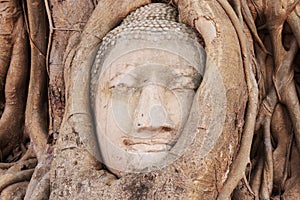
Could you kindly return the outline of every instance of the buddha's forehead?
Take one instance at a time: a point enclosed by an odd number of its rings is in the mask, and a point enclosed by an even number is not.
[[[198,67],[191,63],[183,57],[175,52],[172,52],[160,49],[148,48],[136,50],[127,53],[123,55],[121,55],[111,62],[106,62],[105,61],[101,75],[109,75],[111,78],[119,74],[132,72],[133,71],[137,73],[144,73],[142,72],[149,73],[154,72],[163,73],[167,73],[172,71],[175,74],[180,74],[186,76],[197,74],[200,74]]]
[[[177,53],[175,52],[170,52],[165,50],[150,48],[145,48],[143,49],[135,50],[116,58],[113,62],[106,64],[113,66],[123,66],[125,65],[138,66],[146,64],[155,64],[169,66],[175,66],[184,68],[186,66],[192,66],[193,64]],[[106,67],[105,64],[104,67]]]

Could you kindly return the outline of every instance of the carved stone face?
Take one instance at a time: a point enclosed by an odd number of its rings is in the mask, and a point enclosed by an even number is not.
[[[120,176],[123,172],[138,172],[151,170],[163,166],[164,159],[179,138],[187,120],[196,90],[201,82],[201,76],[199,70],[182,57],[171,52],[157,49],[148,48],[136,51],[133,51],[119,57],[112,62],[105,64],[99,77],[95,95],[94,110],[96,128],[102,159],[105,164],[110,170]]]

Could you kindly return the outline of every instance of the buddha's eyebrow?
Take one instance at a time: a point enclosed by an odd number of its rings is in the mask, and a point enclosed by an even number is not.
[[[193,76],[196,75],[200,74],[200,72],[192,66],[187,66],[187,68],[183,69],[183,70],[176,66],[174,66],[174,71],[176,76],[180,76],[185,77],[193,75]]]
[[[137,78],[134,74],[130,73],[125,73],[127,74],[123,73],[119,72],[121,73],[118,73],[110,79],[110,81],[114,81],[114,80],[119,78],[120,77],[129,76],[133,78],[135,81]]]

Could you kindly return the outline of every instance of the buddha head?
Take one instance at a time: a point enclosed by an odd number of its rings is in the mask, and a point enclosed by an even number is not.
[[[151,171],[163,167],[167,164],[166,158],[179,139],[188,119],[194,96],[201,82],[204,73],[206,54],[196,35],[192,29],[183,24],[176,22],[176,10],[165,4],[150,4],[137,10],[124,19],[123,23],[108,34],[100,45],[91,73],[91,107],[102,161],[110,171],[120,176],[126,173]]]

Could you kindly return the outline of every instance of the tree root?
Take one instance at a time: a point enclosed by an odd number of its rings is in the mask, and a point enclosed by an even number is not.
[[[246,0],[241,0],[241,4],[240,8],[242,13],[243,18],[245,21],[255,40],[259,45],[265,54],[270,54],[267,50],[262,41],[258,35],[257,30],[255,24],[255,22],[251,14],[249,7],[247,5]],[[245,23],[242,20],[241,24]]]
[[[33,193],[31,195],[27,195],[30,194],[27,189],[26,195],[24,199],[37,200],[43,200],[43,199],[47,200],[49,198],[50,194],[50,174],[51,173],[47,172],[38,183],[34,189]]]
[[[48,116],[47,109],[47,71],[46,66],[47,38],[47,23],[46,12],[44,2],[37,2],[33,0],[27,0],[29,30],[31,45],[31,65],[30,78],[27,103],[25,117],[25,129],[28,134],[29,135],[39,163],[36,167],[26,193],[25,199],[28,199],[33,193],[34,188],[37,187],[39,181],[41,181],[42,177],[49,172],[52,159],[52,156],[48,156],[49,150],[47,143],[48,127],[47,120]],[[45,185],[49,185],[49,182]]]
[[[21,182],[13,184],[7,187],[1,192],[0,197],[1,200],[21,199],[23,199],[25,195],[27,186],[29,182],[27,181],[23,181],[25,182]]]
[[[49,195],[46,197],[49,197],[50,193],[49,194],[50,186],[49,173],[52,160],[52,157],[51,152],[48,156],[44,156],[39,162],[35,169],[27,189],[27,191],[24,199],[26,200],[37,199],[44,199],[39,197],[42,195]],[[41,191],[36,191],[38,190],[43,190]]]
[[[260,192],[260,198],[265,199],[270,199],[271,193],[272,193],[273,181],[273,150],[271,140],[271,130],[270,132],[271,126],[271,120],[270,116],[269,116],[265,118],[264,129],[264,150],[265,148],[264,156],[264,160],[263,177]]]
[[[17,183],[31,180],[32,175],[34,171],[34,169],[37,164],[37,159],[34,158],[32,159],[25,160],[21,159],[15,163],[9,168],[6,171],[0,178],[0,191],[1,195],[2,195],[6,196],[12,192],[11,188],[10,190],[9,188]],[[7,188],[7,192],[1,192],[3,189]],[[3,166],[6,168],[9,166],[5,165]],[[27,182],[26,186],[25,191],[26,189],[28,184]],[[12,188],[19,186],[17,185],[13,187]]]
[[[288,151],[286,156],[286,160],[284,170],[283,176],[281,184],[281,189],[284,189],[285,187],[286,182],[289,174],[290,168],[290,158],[293,144],[294,140],[293,134],[290,138],[291,138],[289,142]]]
[[[36,165],[37,164],[37,160],[35,159],[31,159],[27,160],[21,160],[16,163],[15,163],[9,168],[5,171],[3,175],[1,175],[0,180],[0,192],[2,195],[1,191],[5,188],[10,186],[11,185],[16,183],[25,181],[29,181]],[[4,166],[5,168],[9,166]]]
[[[296,145],[295,141],[292,146],[293,146],[291,154],[290,168],[288,174],[289,172],[289,178],[286,182],[284,189],[284,193],[282,195],[282,199],[299,199],[300,190],[299,192],[300,184],[300,165],[299,167],[300,160],[299,153],[296,146]]]
[[[262,179],[262,175],[263,171],[264,163],[263,157],[260,157],[257,163],[255,170],[252,172],[253,174],[250,185],[254,194],[255,194],[255,199],[259,199],[259,193]]]
[[[267,17],[267,22],[266,26],[271,34],[271,43],[273,46],[274,60],[276,68],[273,77],[274,85],[268,86],[270,89],[268,93],[263,100],[257,120],[255,130],[259,130],[263,124],[264,130],[264,148],[265,146],[264,163],[262,157],[259,161],[251,184],[253,190],[256,195],[256,199],[260,198],[269,200],[272,194],[273,180],[273,149],[271,139],[271,129],[270,131],[271,120],[275,107],[279,101],[286,105],[290,113],[295,131],[295,137],[299,136],[300,127],[299,125],[300,115],[299,104],[297,95],[293,80],[293,74],[292,63],[298,50],[298,47],[295,40],[292,40],[288,51],[285,50],[282,43],[281,35],[283,24],[290,13],[299,1],[297,1],[286,8],[286,12],[280,11],[277,10],[283,8],[279,2],[275,3],[272,2],[272,5],[266,5],[264,12]],[[236,176],[240,173],[234,172],[236,173],[229,173],[229,176],[225,185],[219,196],[220,199],[229,199],[230,191],[225,192],[227,182],[229,182],[231,176]],[[274,16],[274,13],[280,13],[281,16]],[[288,158],[286,158],[286,169],[288,164],[287,162]],[[231,172],[235,170],[233,164]],[[267,57],[263,54],[260,58]],[[291,22],[295,23],[295,19],[291,20]],[[227,192],[227,196],[221,194]],[[264,63],[264,59],[259,62]],[[243,148],[243,142],[240,147]],[[259,93],[264,95],[264,92]],[[260,197],[257,196],[260,192]],[[234,160],[237,161],[238,157]]]
[[[273,84],[267,81],[267,86],[269,89],[267,94],[262,102],[256,124],[256,128],[257,132],[263,125],[265,138],[264,143],[266,151],[264,155],[265,160],[264,165],[260,164],[257,166],[263,173],[261,182],[257,181],[252,187],[256,194],[256,198],[258,198],[258,191],[261,199],[270,199],[273,191],[272,190],[274,174],[273,169],[274,162],[272,157],[273,153],[273,149],[271,141],[270,122],[272,116],[273,118],[275,106],[280,102],[284,103],[287,107],[290,113],[290,109],[294,114],[289,113],[291,117],[295,119],[298,112],[298,99],[293,80],[293,73],[292,64],[295,56],[298,50],[295,40],[293,38],[289,46],[289,50],[286,51],[282,43],[282,37],[283,25],[288,15],[292,10],[295,5],[295,3],[284,10],[284,5],[282,8],[281,3],[277,2],[265,6],[263,11],[266,18],[267,23],[265,27],[267,28],[270,35],[274,58],[275,71],[273,75]],[[279,195],[284,188],[284,184],[287,178],[289,165],[289,157],[291,149],[291,141],[285,142],[290,144],[289,148],[282,140],[278,142],[277,148],[280,152],[276,152],[278,157],[282,154],[281,152],[288,152],[283,154],[284,158],[284,169],[282,169],[282,175],[276,173],[276,182],[280,181],[276,191]],[[266,58],[258,52],[257,55],[261,68],[266,71]],[[279,132],[284,132],[284,138],[289,135],[285,133],[291,131],[286,129],[281,125],[276,125],[278,126],[277,130],[273,130],[273,134],[282,134]],[[297,125],[297,120],[292,120],[295,131],[295,135],[299,131],[299,127]],[[260,180],[259,179],[254,171],[254,179]],[[274,123],[278,123],[278,119],[274,119]],[[265,81],[269,79],[264,76]],[[275,172],[280,173],[279,169]],[[258,187],[256,187],[260,185],[260,191]],[[284,119],[289,117],[285,116]],[[291,22],[295,22],[292,19]]]
[[[26,181],[28,181],[30,180],[32,175],[34,171],[34,169],[27,169],[14,174],[8,173],[2,176],[1,175],[0,182],[0,191],[1,191],[6,187],[15,183]]]
[[[283,25],[288,16],[293,10],[291,10],[295,7],[295,3],[282,10],[283,7],[281,2],[277,1],[274,4],[266,6],[265,14],[268,20],[267,23],[267,27],[269,31],[273,48],[274,58],[276,68],[273,75],[273,79],[274,85],[278,98],[280,102],[287,106],[293,125],[295,133],[295,137],[297,146],[300,153],[300,107],[295,85],[293,80],[294,72],[292,67],[292,63],[296,54],[298,50],[298,46],[295,39],[291,40],[290,49],[286,51],[282,43],[282,35]],[[297,0],[296,3],[300,1]]]
[[[262,127],[260,126],[265,126],[265,119],[267,118],[271,118],[274,111],[276,104],[277,106],[278,100],[275,89],[273,86],[262,102],[260,108],[256,123],[255,130],[257,131]]]
[[[251,195],[255,196],[255,194],[252,190],[252,188],[251,188],[249,183],[245,174],[244,173],[243,179],[242,179],[247,189]]]
[[[27,106],[25,97],[28,67],[28,40],[25,29],[21,6],[17,0],[11,1],[4,1],[0,3],[0,8],[10,12],[1,12],[1,14],[8,13],[6,18],[1,17],[0,44],[1,42],[0,59],[0,95],[2,96],[5,81],[5,106],[0,122],[0,144],[1,156],[5,158],[20,142],[22,137],[24,120],[25,116],[25,128],[31,140],[34,151],[39,161],[42,161],[42,157],[46,154],[47,136],[47,93],[45,61],[46,43],[47,32],[44,4],[29,0],[27,1],[29,32],[31,44],[31,69],[28,93]],[[18,182],[26,181],[30,180],[37,162],[37,159],[28,159],[32,157],[31,147],[19,162],[11,163],[1,163],[0,168],[7,170],[0,179],[0,190]],[[48,163],[47,171],[42,173],[46,174],[50,168]],[[26,114],[25,111],[25,104],[26,106]]]
[[[24,169],[30,169],[34,168],[37,164],[37,160],[34,158],[35,159],[23,160],[25,161],[20,161],[15,164],[6,171],[9,173],[15,173],[20,171]]]
[[[249,57],[250,53],[249,48],[246,37],[240,24],[238,19],[229,5],[227,1],[223,0],[218,0],[218,1],[225,11],[232,22],[234,27],[236,30],[240,43],[244,63],[244,67],[249,96],[249,100],[246,117],[243,135],[241,141],[241,145],[237,156],[233,163],[227,179],[222,190],[219,194],[218,199],[230,199],[231,194],[238,184],[239,181],[243,178],[247,164],[250,162],[250,153],[253,136],[254,132],[255,120],[257,110],[258,96],[258,89],[256,80],[252,70],[251,62]]]
[[[5,1],[0,3],[0,8],[5,10],[6,8],[12,12],[5,12],[6,14],[1,19],[0,42],[1,46],[0,57],[0,95],[3,94],[3,88],[5,87],[5,105],[3,113],[0,120],[0,149],[2,153],[2,158],[5,158],[20,142],[22,135],[22,127],[24,122],[25,98],[27,75],[28,68],[27,64],[28,60],[27,47],[27,39],[24,27],[24,23],[22,14],[20,11],[21,8],[18,1]],[[4,79],[5,81],[4,87]]]
[[[232,2],[234,10],[235,11],[237,16],[240,21],[241,25],[243,23],[243,19],[242,8],[242,4],[240,0],[232,0]]]
[[[299,47],[300,45],[300,22],[299,17],[296,13],[295,11],[293,12],[288,16],[287,21],[291,28],[293,33],[296,38],[298,45]]]
[[[285,169],[290,165],[289,152],[291,140],[293,136],[292,131],[292,125],[289,118],[288,113],[285,107],[281,104],[277,104],[272,117],[271,129],[273,141],[272,143],[274,148],[273,155],[274,174],[273,189],[273,194],[279,195],[284,191],[284,187],[282,187],[282,182],[284,178]]]
[[[30,146],[29,148],[19,161],[8,163],[0,163],[0,169],[4,170],[18,166],[25,166],[28,168],[28,166],[31,166],[31,163],[35,163],[34,166],[36,166],[37,160],[36,160],[34,155],[33,154],[32,149]],[[24,167],[20,167],[22,168]]]
[[[47,116],[48,118],[47,109],[47,82],[46,64],[45,59],[47,48],[47,40],[46,42],[47,34],[46,17],[45,8],[43,2],[35,3],[35,1],[27,0],[28,14],[29,29],[31,52],[31,65],[29,86],[25,117],[25,130],[29,135],[33,145],[38,161],[44,155],[47,143]]]

